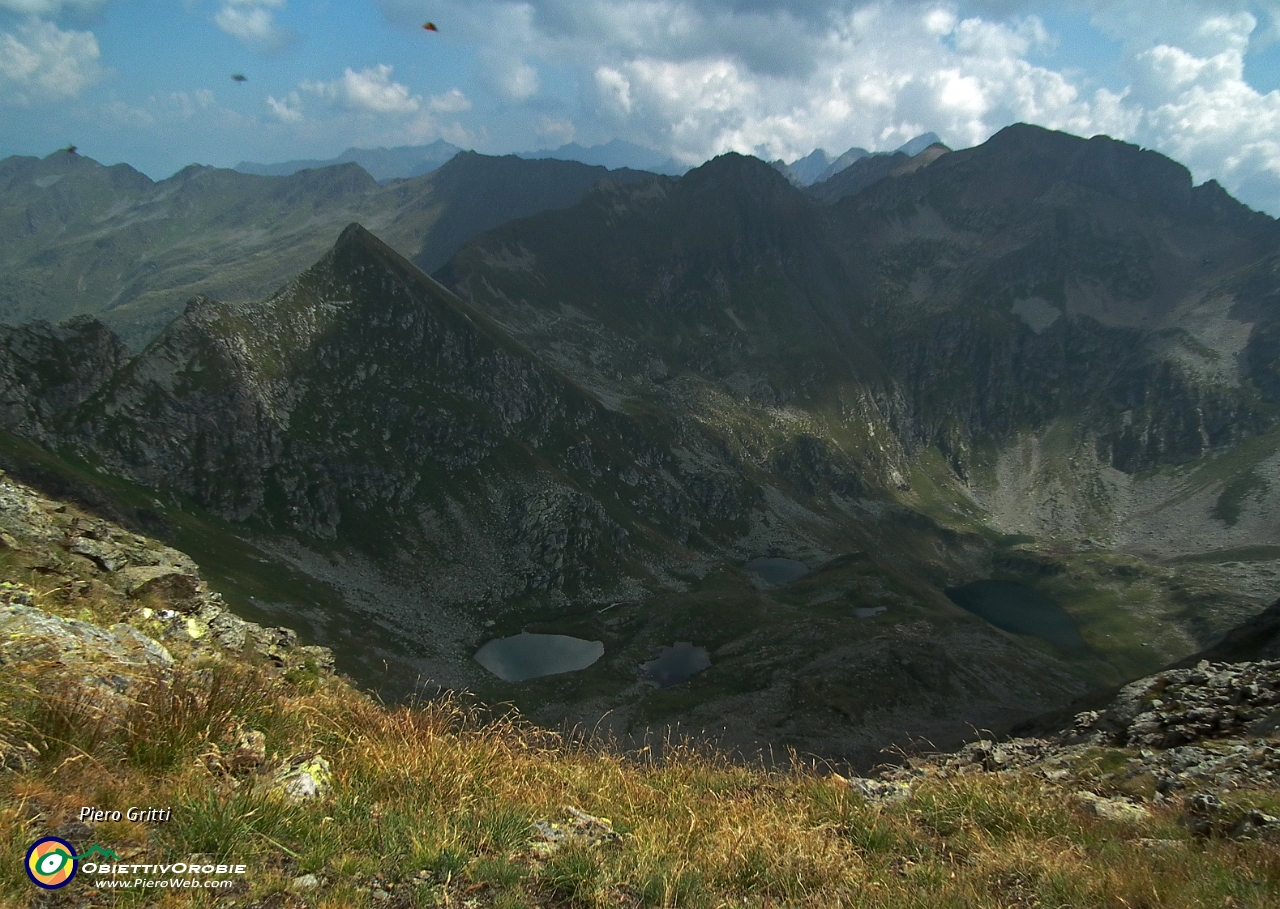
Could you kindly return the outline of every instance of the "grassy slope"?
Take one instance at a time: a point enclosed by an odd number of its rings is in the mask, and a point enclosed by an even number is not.
[[[269,663],[205,653],[186,659],[172,674],[143,689],[121,725],[110,726],[54,682],[56,666],[0,661],[1,735],[29,757],[24,767],[0,775],[0,906],[219,906],[769,906],[952,907],[973,906],[1178,907],[1274,905],[1280,898],[1280,861],[1271,845],[1246,841],[1194,840],[1165,807],[1143,822],[1101,820],[1083,811],[1065,790],[1034,776],[972,775],[923,782],[903,803],[868,805],[839,777],[797,760],[785,773],[732,763],[719,754],[668,741],[629,756],[587,739],[553,735],[521,719],[454,698],[387,709],[336,677],[278,670]],[[201,894],[92,892],[88,876],[51,898],[38,895],[19,869],[28,843],[69,821],[87,803],[110,809],[144,804],[174,808],[168,824],[105,823],[91,835],[132,862],[177,861],[195,853],[250,865],[245,887],[215,900]],[[216,747],[226,754],[243,728],[265,733],[269,764],[285,756],[319,751],[334,768],[330,795],[294,805],[270,794],[263,773],[213,771],[207,757]],[[8,557],[0,560],[0,579],[31,585],[40,608],[104,625],[120,619],[139,621],[131,606],[94,579],[89,564],[63,559],[59,570],[35,572]],[[617,839],[547,850],[535,841],[533,821],[567,819],[567,806],[610,820]],[[1077,769],[1099,791],[1126,791],[1130,783],[1102,771],[1124,765],[1123,752],[1099,750]],[[1275,792],[1238,792],[1234,801],[1275,812]],[[321,887],[299,895],[289,884],[306,872],[319,877]]]

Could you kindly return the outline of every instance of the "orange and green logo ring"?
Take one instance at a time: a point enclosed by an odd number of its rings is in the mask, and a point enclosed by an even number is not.
[[[28,876],[37,886],[50,890],[61,888],[71,881],[77,870],[77,855],[71,844],[59,838],[50,836],[39,839],[31,845],[26,854],[25,866]]]

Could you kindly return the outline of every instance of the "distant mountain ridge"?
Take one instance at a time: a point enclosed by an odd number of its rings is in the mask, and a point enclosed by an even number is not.
[[[625,168],[672,176],[680,176],[691,168],[677,162],[671,156],[637,144],[618,139],[614,139],[606,143],[585,147],[573,141],[557,148],[517,153],[520,158],[539,159],[551,158],[577,161],[588,164],[603,166],[613,169]]]
[[[438,140],[427,145],[369,149],[352,147],[330,160],[301,159],[266,165],[242,160],[233,170],[248,174],[271,176],[289,176],[302,170],[323,168],[346,163],[357,163],[381,184],[396,179],[406,179],[429,173],[444,164],[463,149],[443,140]]]
[[[351,162],[272,178],[194,164],[157,183],[124,164],[107,168],[86,157],[58,152],[43,159],[11,157],[0,164],[0,321],[19,322],[37,318],[59,321],[81,313],[99,315],[135,346],[147,342],[177,314],[191,295],[201,293],[233,301],[261,298],[319,258],[341,228],[356,219],[377,229],[390,243],[429,272],[437,268],[473,234],[548,207],[567,207],[603,178],[618,182],[653,179],[652,175],[555,160],[535,161],[460,153],[430,174],[381,186],[360,166]]]
[[[440,167],[463,149],[441,139],[427,145],[369,149],[352,147],[331,159],[301,159],[272,164],[265,164],[243,161],[233,168],[242,173],[258,175],[287,176],[305,169],[317,169],[345,163],[358,163],[380,183],[420,176]],[[516,157],[530,160],[553,159],[577,162],[612,170],[625,169],[677,176],[687,171],[690,167],[678,163],[670,156],[637,144],[615,139],[610,142],[589,147],[572,142],[556,148],[516,153]]]
[[[913,156],[901,151],[892,153],[865,156],[845,167],[833,173],[821,181],[805,188],[809,194],[828,203],[855,194],[887,177],[901,176],[931,164],[943,155],[949,153],[950,149],[940,143],[934,143]]]
[[[902,154],[909,158],[916,156],[930,146],[942,144],[940,139],[934,132],[928,132],[914,138],[892,152],[870,152],[860,147],[852,147],[833,160],[823,148],[816,149],[808,155],[788,163],[781,160],[772,162],[772,166],[798,186],[809,186],[826,181],[858,161],[866,158]]]

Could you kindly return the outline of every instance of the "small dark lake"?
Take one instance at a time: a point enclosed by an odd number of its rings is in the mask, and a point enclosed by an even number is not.
[[[808,574],[809,570],[805,563],[796,560],[784,558],[768,558],[760,557],[746,563],[745,568],[764,582],[772,586],[782,586],[790,583]]]
[[[702,647],[697,647],[688,642],[676,642],[673,647],[663,646],[656,658],[641,664],[640,671],[642,680],[655,684],[660,688],[666,688],[683,683],[696,674],[710,667],[711,663],[707,650]]]
[[[474,657],[484,668],[505,681],[513,682],[584,669],[596,662],[604,654],[604,644],[599,641],[589,641],[565,635],[522,633],[514,636],[489,641],[478,650]]]
[[[1016,582],[993,580],[982,580],[956,588],[948,588],[945,593],[957,605],[1004,631],[1037,637],[1072,653],[1081,654],[1090,652],[1069,614],[1059,606],[1031,588]]]

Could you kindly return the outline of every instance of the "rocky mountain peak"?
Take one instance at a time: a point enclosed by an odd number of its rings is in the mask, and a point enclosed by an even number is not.
[[[1188,168],[1157,152],[1102,135],[1088,139],[1023,123],[1008,126],[982,145],[948,155],[934,174],[934,183],[948,182],[952,193],[959,192],[972,203],[1025,205],[1034,201],[1077,206],[1105,200],[1117,200],[1166,217],[1202,221],[1205,217],[1225,218],[1236,226],[1257,229],[1275,221],[1226,196],[1216,184],[1194,187]]]
[[[701,166],[690,171],[681,181],[695,191],[725,191],[734,188],[747,191],[756,196],[799,195],[787,178],[768,164],[755,157],[729,152],[712,159]]]

